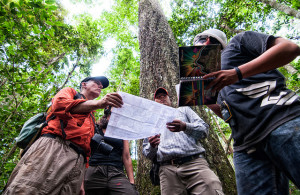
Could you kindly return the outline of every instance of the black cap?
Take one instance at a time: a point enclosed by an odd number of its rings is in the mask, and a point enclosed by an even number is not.
[[[105,88],[109,86],[109,80],[104,76],[99,76],[95,77],[87,77],[80,82],[80,89],[81,87],[82,82],[87,82],[91,80],[98,81],[100,81],[103,86],[103,88]]]
[[[158,87],[154,94],[154,100],[156,96],[158,93],[163,93],[167,95],[168,95],[168,91],[164,88],[163,87],[159,87],[159,89]]]

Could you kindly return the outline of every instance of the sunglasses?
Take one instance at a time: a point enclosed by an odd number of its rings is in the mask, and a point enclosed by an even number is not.
[[[202,44],[206,42],[208,37],[210,38],[210,44],[221,44],[216,38],[209,36],[202,36],[200,37],[199,37],[197,41],[196,40],[195,44]]]
[[[206,42],[208,37],[209,36],[202,36],[198,37],[198,38],[195,42],[195,44],[202,44]]]

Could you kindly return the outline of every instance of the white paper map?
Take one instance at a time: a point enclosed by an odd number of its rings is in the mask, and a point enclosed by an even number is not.
[[[166,129],[166,123],[171,122],[178,116],[179,112],[177,109],[167,106],[158,103],[150,100],[122,92],[118,92],[122,98],[124,105],[120,108],[113,108],[111,115],[105,134],[105,136],[110,137],[126,140],[131,140],[140,139],[155,135],[160,133]]]

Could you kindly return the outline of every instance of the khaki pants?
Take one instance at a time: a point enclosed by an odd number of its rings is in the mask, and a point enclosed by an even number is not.
[[[185,195],[189,194],[194,195],[223,195],[221,183],[217,177],[211,169],[210,171],[207,161],[203,158],[198,158],[191,161],[178,166],[172,165],[165,165],[160,167],[159,176],[160,174],[160,179],[161,195]]]
[[[83,180],[85,168],[84,159],[82,155],[78,155],[74,150],[67,145],[70,142],[65,141],[58,137],[54,139],[46,137],[41,137],[33,144],[21,159],[15,168],[10,177],[7,184],[7,187],[3,194],[6,195],[79,195],[80,188]]]

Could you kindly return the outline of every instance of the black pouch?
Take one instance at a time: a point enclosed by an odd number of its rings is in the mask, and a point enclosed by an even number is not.
[[[234,117],[231,110],[229,106],[226,102],[227,101],[222,101],[221,104],[221,112],[223,120],[227,123],[229,123],[229,124],[232,129],[235,128],[236,124]]]
[[[152,166],[150,170],[150,179],[153,185],[156,186],[160,185],[160,181],[159,174],[160,164],[156,161],[156,157],[154,161],[152,161]]]

